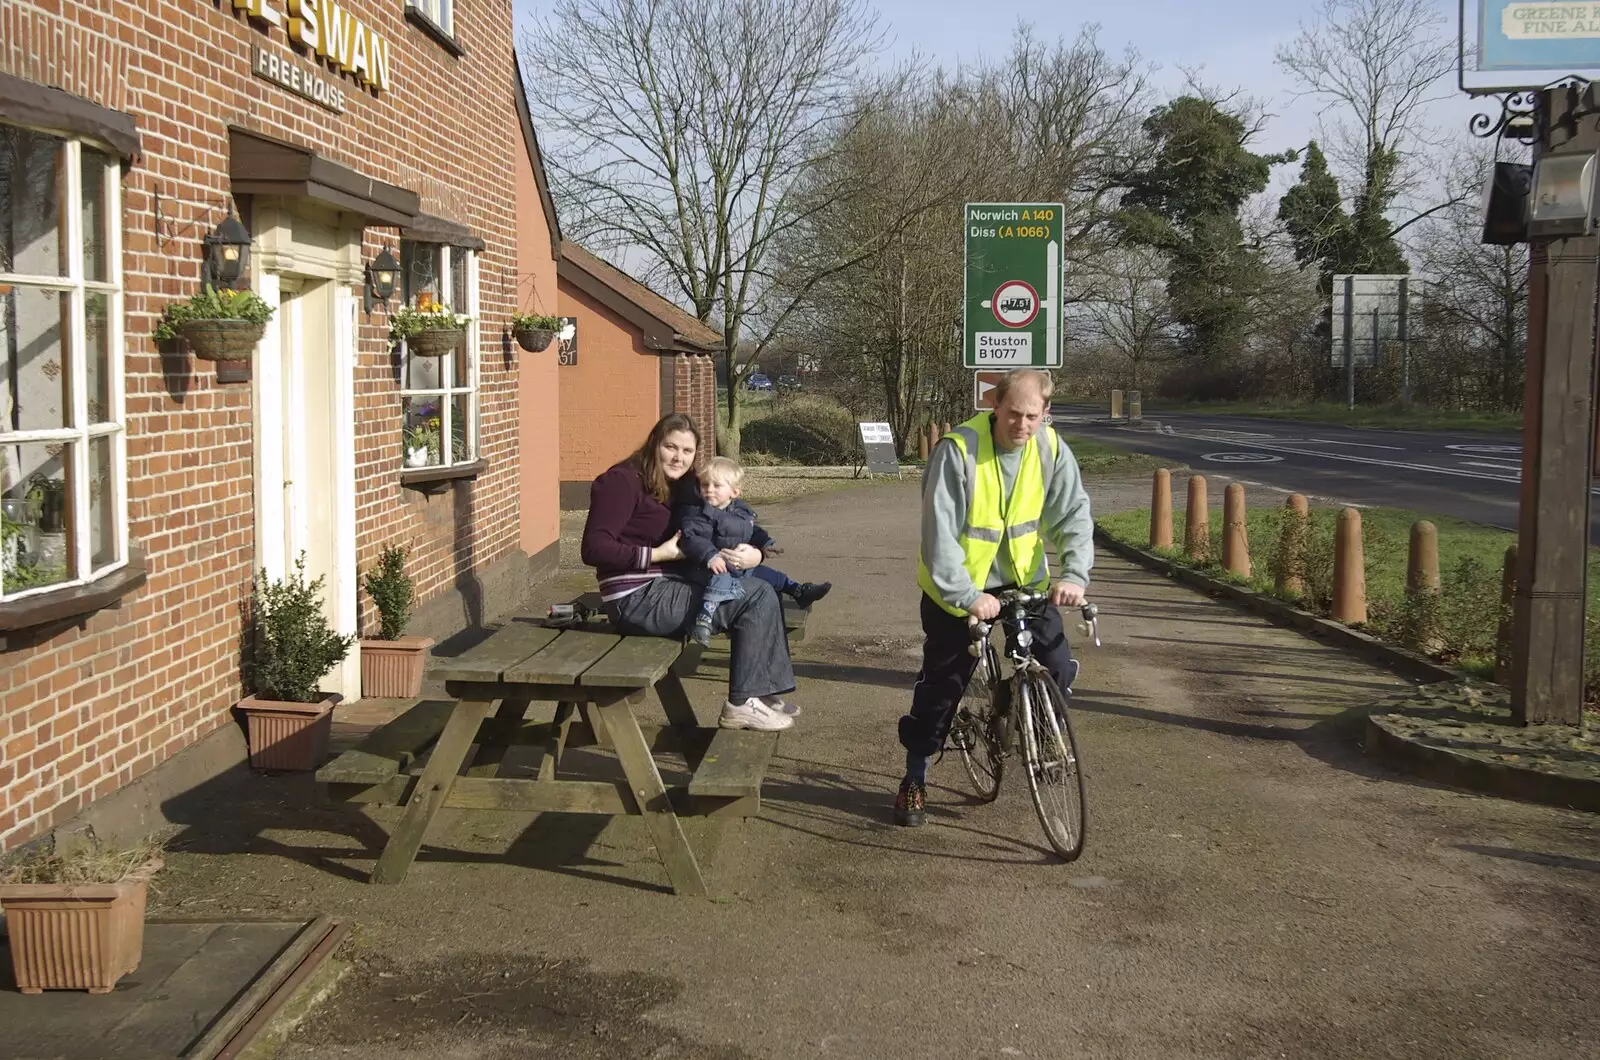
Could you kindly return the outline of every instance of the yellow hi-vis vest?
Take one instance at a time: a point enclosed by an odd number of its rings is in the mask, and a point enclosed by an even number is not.
[[[958,537],[964,553],[964,565],[975,587],[982,591],[1003,543],[1007,550],[1007,560],[1025,587],[1040,587],[1048,581],[1049,571],[1040,526],[1049,480],[1052,476],[1060,444],[1059,436],[1048,423],[1043,424],[1023,449],[1010,497],[1006,502],[1003,478],[992,434],[990,413],[983,413],[953,428],[940,442],[953,444],[964,458],[971,498],[965,526]],[[967,611],[948,605],[936,589],[919,548],[918,585],[931,599],[950,614],[963,617]]]

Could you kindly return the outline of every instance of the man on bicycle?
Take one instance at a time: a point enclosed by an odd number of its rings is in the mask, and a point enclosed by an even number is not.
[[[1041,430],[1054,386],[1049,373],[1035,369],[1019,369],[1008,373],[997,387],[995,412],[980,414],[954,428],[933,448],[924,475],[918,582],[922,590],[923,663],[913,690],[911,711],[899,719],[899,740],[906,750],[906,772],[895,801],[895,824],[918,827],[924,823],[926,769],[931,758],[940,751],[977,660],[969,651],[968,616],[989,622],[1000,614],[1000,603],[991,592],[1009,588],[1046,589],[1050,575],[1044,540],[1055,546],[1062,570],[1034,633],[1033,653],[1065,691],[1077,673],[1058,608],[1082,603],[1093,561],[1093,520],[1075,457],[1052,427]]]

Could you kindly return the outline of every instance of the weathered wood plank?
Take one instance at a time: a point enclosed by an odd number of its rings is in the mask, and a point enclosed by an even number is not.
[[[364,737],[359,744],[325,764],[315,775],[318,782],[329,783],[376,784],[406,770],[438,736],[447,722],[454,707],[454,700],[422,700]]]
[[[544,780],[488,778],[462,778],[457,780],[443,806],[455,808],[516,812],[556,812],[597,814],[617,816],[639,814],[640,810],[625,781]]]
[[[562,702],[558,705],[548,738],[544,757],[540,764],[538,776],[539,781],[550,781],[554,779],[569,738],[576,706],[570,702]]]
[[[494,717],[481,724],[475,739],[479,749],[464,774],[471,777],[493,777],[498,775],[509,746],[511,737],[520,728],[531,701],[527,696],[504,698]]]
[[[543,649],[507,667],[500,677],[508,683],[543,683],[576,685],[580,676],[597,663],[623,640],[615,634],[567,630],[562,632]]]
[[[372,784],[331,782],[326,785],[326,796],[329,801],[363,805],[400,806],[405,803],[419,777],[411,774],[394,774],[382,783]]]
[[[654,760],[641,732],[630,702],[625,700],[600,707],[600,713],[615,744],[617,754],[644,819],[676,893],[705,896],[706,888],[698,864],[673,810]],[[643,694],[634,697],[642,703]]]
[[[739,797],[759,797],[766,768],[777,746],[779,733],[723,729],[718,730],[689,783],[689,792],[696,796]]]
[[[654,687],[668,720],[672,725],[688,729],[701,727],[697,716],[678,675],[674,673],[668,673],[655,683]]]
[[[626,637],[602,658],[584,671],[578,679],[580,684],[587,687],[614,687],[634,689],[648,688],[669,671],[683,649],[683,645],[675,640],[659,637]]]
[[[548,702],[560,702],[580,697],[589,702],[615,702],[631,694],[628,689],[607,689],[601,688],[582,690],[574,683],[515,683],[504,681],[483,682],[454,680],[446,682],[447,693],[459,699],[472,698],[498,700],[513,696],[525,696],[535,701]]]
[[[422,843],[428,827],[448,796],[478,730],[492,703],[486,700],[463,700],[458,703],[436,745],[419,782],[407,804],[405,813],[385,847],[371,876],[371,883],[397,884],[403,881]]]
[[[510,621],[482,642],[456,657],[435,658],[435,663],[430,669],[430,675],[447,680],[498,681],[506,669],[546,647],[560,636],[561,631],[547,628],[528,622]]]
[[[613,744],[603,721],[594,705],[585,702],[581,707],[583,722],[587,726],[595,745],[607,750],[613,750]]]

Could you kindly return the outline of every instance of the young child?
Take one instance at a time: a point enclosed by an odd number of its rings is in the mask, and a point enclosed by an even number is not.
[[[712,619],[719,603],[744,596],[741,579],[748,574],[762,579],[805,606],[823,598],[831,590],[831,583],[798,583],[781,572],[763,565],[745,570],[731,567],[719,551],[748,543],[768,554],[782,554],[771,537],[756,521],[756,515],[749,505],[739,499],[745,470],[732,458],[713,457],[700,475],[703,502],[682,506],[679,511],[680,547],[690,563],[711,573],[690,638],[703,647],[709,644]]]

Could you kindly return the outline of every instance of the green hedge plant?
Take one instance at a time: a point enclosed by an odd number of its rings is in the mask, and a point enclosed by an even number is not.
[[[311,703],[319,701],[318,682],[348,655],[357,637],[334,633],[325,615],[321,597],[324,577],[306,581],[304,553],[295,562],[294,571],[282,581],[272,580],[262,570],[255,584],[251,614],[254,636],[253,683],[261,698],[286,702]]]
[[[408,551],[404,546],[392,545],[383,549],[375,566],[366,573],[363,585],[379,613],[380,621],[379,640],[396,641],[403,636],[411,618],[414,595],[413,581],[405,570]]]

